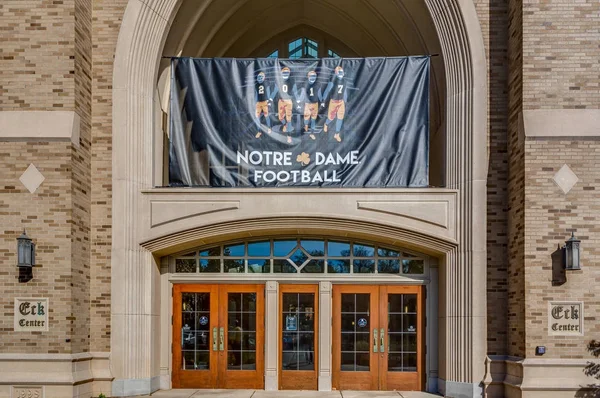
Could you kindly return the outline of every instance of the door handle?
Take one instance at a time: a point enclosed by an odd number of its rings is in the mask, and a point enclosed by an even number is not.
[[[373,329],[373,352],[377,353],[378,351],[378,331],[375,327],[375,329]]]
[[[218,346],[218,336],[217,327],[214,327],[213,330],[213,351],[218,351],[217,344]]]
[[[219,330],[220,339],[219,344],[219,349],[220,351],[224,351],[224,328],[222,327],[220,327]]]
[[[384,330],[382,327],[380,330],[380,352],[383,353],[385,352],[384,335]]]

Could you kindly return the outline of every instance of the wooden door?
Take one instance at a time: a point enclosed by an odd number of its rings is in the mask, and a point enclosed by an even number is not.
[[[218,287],[214,285],[174,285],[173,292],[173,376],[172,382],[174,388],[195,388],[200,387],[215,388],[217,384],[218,360],[218,340],[217,331],[219,323],[218,318]]]
[[[335,285],[333,289],[333,334],[332,338],[333,348],[333,372],[332,383],[333,387],[339,390],[379,390],[378,360],[379,332],[379,290],[377,286]]]
[[[220,289],[219,304],[219,317],[220,323],[219,334],[225,344],[219,348],[219,371],[218,382],[219,388],[238,389],[264,389],[264,285],[221,285]]]
[[[423,380],[424,373],[423,346],[424,333],[422,286],[380,286],[380,320],[381,326],[380,339],[383,343],[383,351],[380,345],[380,390],[388,390],[421,391],[424,385]]]
[[[388,390],[421,391],[424,386],[424,343],[423,298],[421,286],[369,286],[335,285],[333,289],[333,374],[332,381],[333,387],[339,390]]]
[[[317,390],[318,382],[318,354],[317,350],[318,344],[318,285],[279,285],[279,307],[280,321],[278,334],[280,345],[279,350],[280,390]]]
[[[264,388],[264,285],[175,285],[173,289],[173,367],[172,378],[173,388],[227,388],[260,389]]]

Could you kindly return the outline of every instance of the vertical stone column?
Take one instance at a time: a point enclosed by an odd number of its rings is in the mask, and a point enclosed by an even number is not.
[[[332,391],[332,351],[331,347],[332,305],[332,286],[331,282],[320,282],[319,285],[319,340],[318,344],[319,348],[318,354],[319,358],[318,391]]]
[[[278,390],[278,349],[279,343],[278,332],[279,318],[278,299],[279,297],[278,282],[274,281],[267,281],[265,288],[265,390],[270,391],[274,391]]]

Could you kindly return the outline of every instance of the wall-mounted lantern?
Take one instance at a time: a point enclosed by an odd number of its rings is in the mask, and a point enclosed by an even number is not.
[[[18,262],[17,266],[20,268],[24,267],[29,269],[35,265],[35,245],[32,241],[32,239],[28,237],[25,230],[17,239],[17,246]]]
[[[564,265],[566,270],[580,270],[580,241],[575,237],[573,231],[570,240],[565,241],[564,252]]]

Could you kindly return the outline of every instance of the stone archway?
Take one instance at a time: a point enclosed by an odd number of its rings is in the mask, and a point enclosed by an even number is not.
[[[158,270],[151,252],[141,246],[142,232],[148,223],[149,209],[141,191],[153,187],[156,165],[161,165],[160,156],[155,154],[152,139],[158,131],[156,85],[163,45],[180,4],[180,0],[130,0],[124,15],[115,55],[113,82],[113,207],[111,334],[111,370],[114,376],[113,396],[141,394],[157,390],[160,385],[161,365],[158,359],[158,335],[160,331],[157,307],[152,295],[160,288]],[[485,240],[486,218],[487,134],[486,122],[487,104],[486,61],[482,34],[473,2],[458,0],[426,0],[441,43],[446,75],[446,186],[458,192],[457,208],[461,222],[457,227],[457,246],[446,253],[447,276],[441,282],[445,284],[446,298],[440,312],[445,314],[445,338],[442,342],[445,364],[440,367],[442,381],[441,390],[452,396],[481,396],[486,350],[486,244]]]

